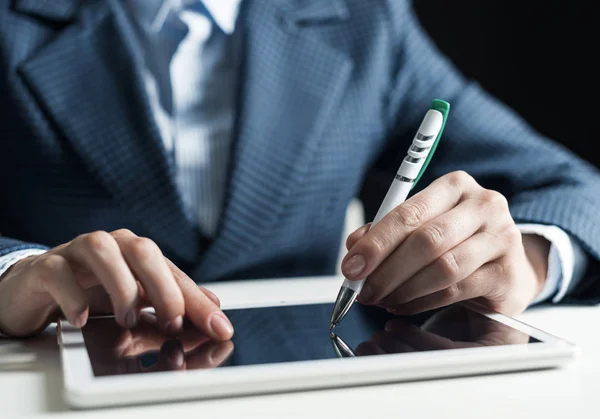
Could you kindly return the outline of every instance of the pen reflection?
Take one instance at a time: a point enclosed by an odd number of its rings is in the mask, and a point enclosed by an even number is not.
[[[354,357],[356,356],[354,352],[346,342],[345,342],[338,336],[332,332],[330,334],[330,339],[336,355],[340,358]]]

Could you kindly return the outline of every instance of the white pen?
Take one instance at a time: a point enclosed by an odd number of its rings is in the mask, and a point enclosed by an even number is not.
[[[398,171],[372,223],[371,227],[377,223],[396,207],[404,202],[413,187],[420,178],[431,158],[443,131],[450,107],[447,102],[436,99],[426,114]],[[345,279],[338,294],[333,310],[330,323],[330,330],[337,326],[347,314],[360,292],[367,278],[359,280],[351,280]]]

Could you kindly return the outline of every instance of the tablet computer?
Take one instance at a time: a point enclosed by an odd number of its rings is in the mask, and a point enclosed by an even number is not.
[[[252,304],[224,310],[236,330],[231,341],[217,343],[211,341],[190,325],[186,325],[184,333],[176,338],[163,336],[155,325],[156,320],[152,312],[144,312],[139,326],[130,330],[120,328],[112,316],[92,317],[82,329],[75,328],[64,320],[57,323],[66,401],[72,408],[83,408],[222,397],[385,383],[558,367],[572,360],[579,351],[576,345],[503,315],[491,312],[473,302],[467,302],[409,317],[394,316],[379,308],[355,305],[340,325],[330,332],[329,325],[333,302],[313,301]]]

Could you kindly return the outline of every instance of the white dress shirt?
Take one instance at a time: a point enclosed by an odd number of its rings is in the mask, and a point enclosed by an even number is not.
[[[149,99],[166,148],[173,156],[177,174],[177,182],[184,201],[196,218],[201,231],[209,237],[214,235],[223,204],[234,123],[235,97],[240,51],[233,35],[236,24],[241,0],[125,0],[134,22],[138,25],[140,38],[146,54],[146,69],[144,77]],[[574,275],[581,275],[585,259],[584,251],[567,233],[555,226],[524,224],[519,226],[522,232],[541,235],[551,242],[547,280],[544,288],[533,304],[549,300],[559,302],[564,296]],[[19,260],[30,255],[42,254],[43,250],[34,249],[14,252],[0,258],[0,275]]]

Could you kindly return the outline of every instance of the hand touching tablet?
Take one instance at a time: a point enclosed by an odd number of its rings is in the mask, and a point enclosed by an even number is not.
[[[139,312],[142,307],[151,306],[155,309],[159,327],[166,333],[176,334],[181,331],[184,316],[188,318],[201,330],[214,340],[227,340],[233,335],[233,327],[220,308],[220,301],[212,292],[196,285],[191,279],[162,254],[158,246],[148,238],[139,237],[127,229],[110,232],[99,231],[82,235],[69,242],[56,247],[39,256],[34,256],[21,260],[0,278],[0,332],[17,337],[27,336],[43,328],[62,312],[72,325],[79,327],[84,326],[89,314],[114,313],[117,321],[121,326],[129,328],[135,327],[139,319]]]

